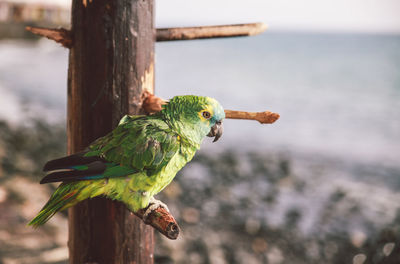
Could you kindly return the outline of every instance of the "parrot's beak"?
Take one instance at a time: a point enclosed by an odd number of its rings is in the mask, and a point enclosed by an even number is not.
[[[217,121],[215,125],[211,127],[211,129],[207,136],[210,137],[215,137],[213,141],[214,142],[215,142],[222,136],[223,132],[223,128],[222,121]]]

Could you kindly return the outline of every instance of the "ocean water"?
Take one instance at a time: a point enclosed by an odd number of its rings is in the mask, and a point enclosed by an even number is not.
[[[255,111],[268,110],[280,113],[282,118],[272,125],[260,125],[256,122],[227,120],[225,135],[220,145],[234,143],[241,148],[267,149],[271,147],[312,153],[383,164],[400,166],[400,36],[348,35],[291,33],[268,33],[251,38],[224,39],[186,42],[159,43],[156,52],[157,66],[156,79],[157,93],[167,98],[177,94],[193,93],[214,96],[228,109],[235,109]]]

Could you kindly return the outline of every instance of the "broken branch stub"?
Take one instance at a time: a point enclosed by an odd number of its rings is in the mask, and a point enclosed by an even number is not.
[[[177,239],[178,235],[179,235],[180,229],[174,217],[163,207],[160,207],[150,212],[150,213],[146,219],[143,218],[145,212],[146,212],[147,208],[139,210],[134,214],[141,219],[147,224],[150,225],[168,238],[173,240]]]
[[[257,120],[262,124],[271,124],[278,120],[280,116],[279,114],[268,111],[260,112],[251,112],[231,110],[225,110],[226,118],[231,119]],[[144,99],[142,107],[146,112],[148,114],[152,114],[156,112],[161,111],[162,105],[167,103],[167,101],[154,95],[149,93],[144,94],[145,99]]]
[[[72,38],[71,31],[63,28],[55,29],[48,28],[32,27],[28,26],[24,29],[31,32],[36,35],[42,36],[61,44],[63,46],[67,48],[71,48],[72,46]]]
[[[147,114],[150,114],[158,112],[162,110],[162,105],[166,105],[166,101],[161,98],[154,95],[147,91],[146,90],[143,94],[143,98],[144,98],[143,102],[142,107]]]
[[[271,124],[278,120],[280,116],[279,114],[268,111],[260,112],[249,112],[241,111],[229,110],[225,110],[226,118],[233,119],[258,120],[261,124]]]

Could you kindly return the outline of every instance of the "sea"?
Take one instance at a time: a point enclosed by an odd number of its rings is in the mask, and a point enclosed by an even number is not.
[[[393,220],[400,205],[400,35],[369,34],[290,32],[267,32],[259,36],[221,39],[166,42],[156,44],[155,90],[157,95],[167,99],[177,95],[191,94],[215,97],[226,109],[250,111],[272,111],[280,114],[280,119],[274,124],[262,125],[255,121],[224,120],[224,136],[216,144],[206,139],[200,151],[213,155],[229,150],[245,153],[251,152],[270,153],[290,159],[293,172],[303,179],[313,181],[313,191],[301,197],[283,192],[275,213],[269,217],[269,222],[277,224],[282,221],[284,209],[296,203],[309,215],[302,224],[303,231],[311,230],[314,223],[312,217],[321,200],[327,199],[327,195],[340,187],[367,207],[365,215],[378,223],[388,223]],[[30,118],[42,117],[53,123],[65,122],[67,81],[68,50],[45,39],[36,41],[18,40],[0,40],[0,118],[14,124],[25,122]]]

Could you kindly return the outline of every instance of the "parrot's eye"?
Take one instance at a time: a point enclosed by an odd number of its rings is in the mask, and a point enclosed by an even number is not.
[[[206,111],[203,111],[202,114],[203,117],[207,119],[210,119],[211,117],[211,116],[210,112]]]

